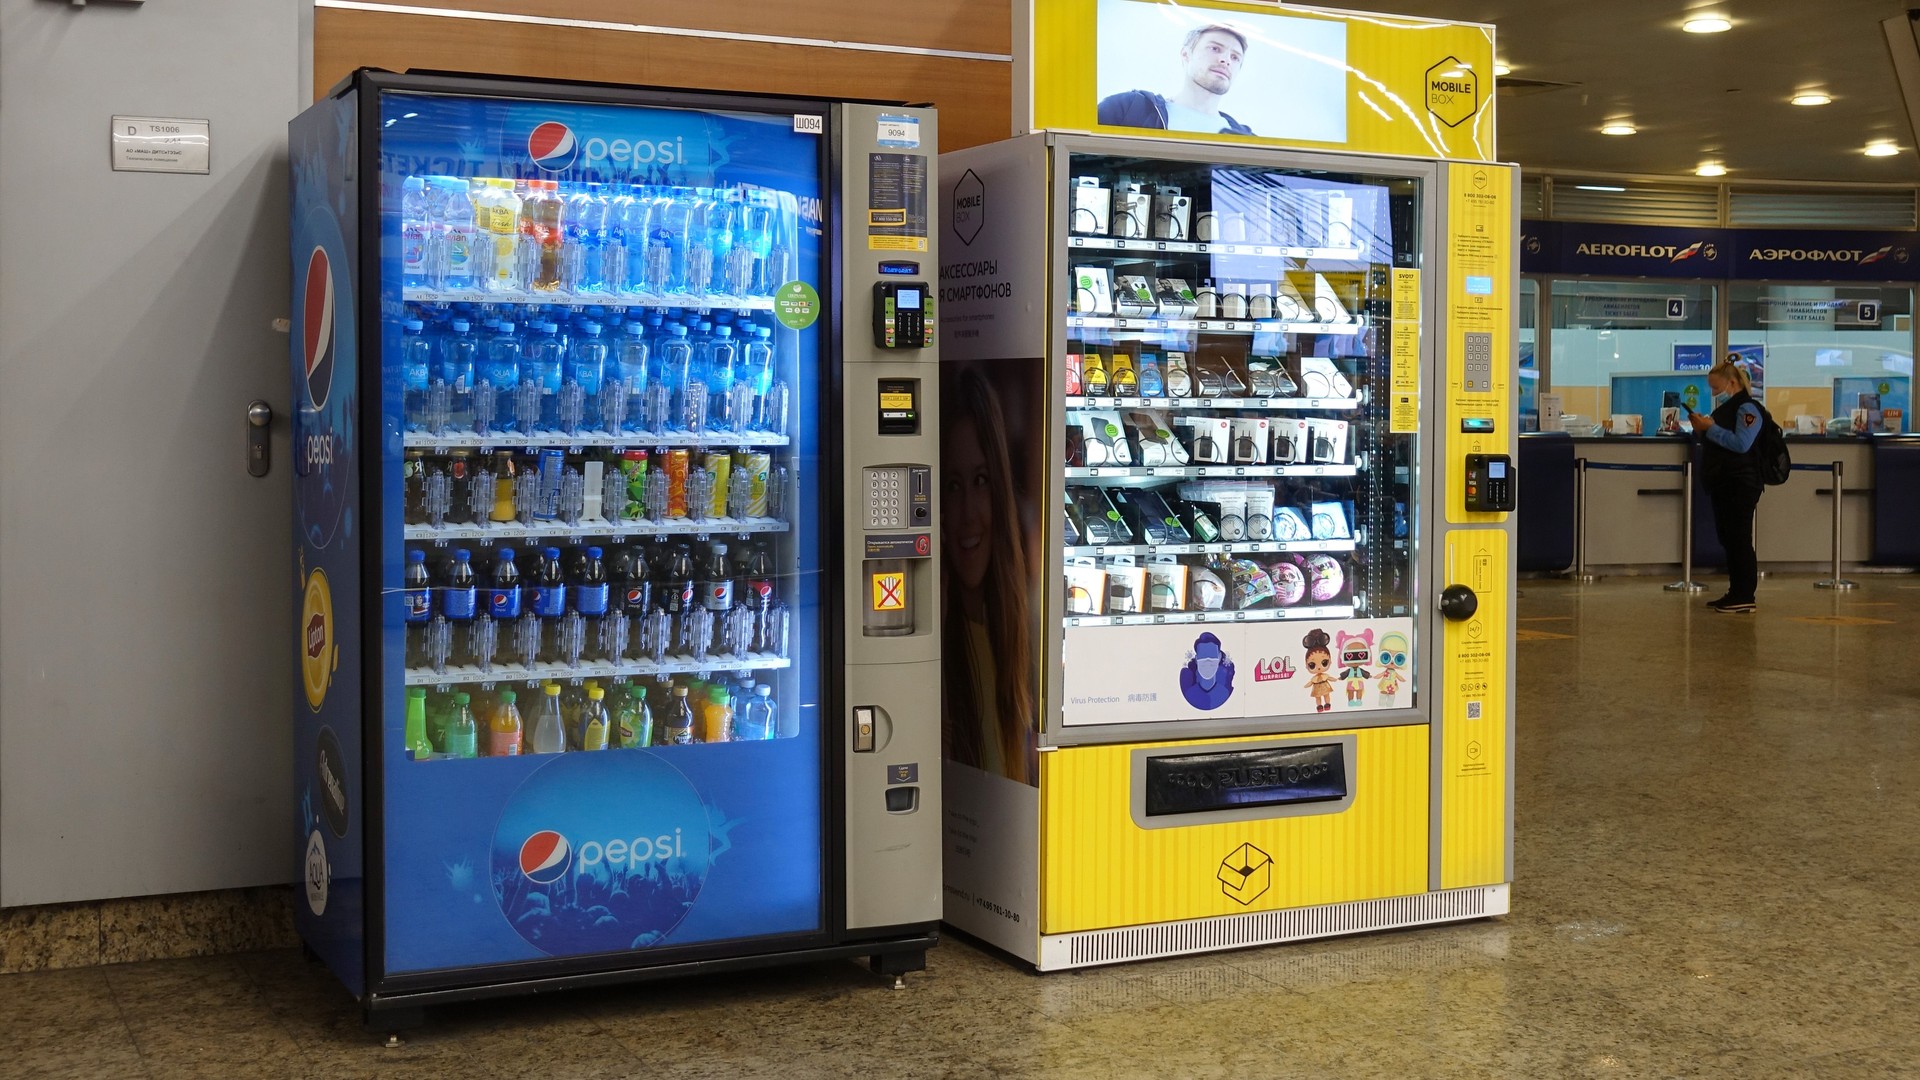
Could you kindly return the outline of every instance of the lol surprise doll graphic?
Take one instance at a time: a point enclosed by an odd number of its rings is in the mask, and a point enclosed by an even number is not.
[[[1406,682],[1405,670],[1409,660],[1410,642],[1404,634],[1394,632],[1383,635],[1380,640],[1377,661],[1381,669],[1378,679],[1378,692],[1382,706],[1392,707],[1398,688]]]
[[[1333,663],[1329,635],[1323,630],[1315,629],[1308,632],[1302,641],[1306,651],[1304,666],[1311,676],[1306,685],[1316,704],[1315,712],[1324,712],[1330,709],[1334,680],[1329,673]]]
[[[1373,658],[1374,630],[1368,629],[1358,634],[1350,634],[1342,631],[1337,634],[1336,644],[1339,651],[1341,667],[1338,678],[1346,682],[1348,708],[1362,706],[1366,682],[1373,674],[1367,669]]]

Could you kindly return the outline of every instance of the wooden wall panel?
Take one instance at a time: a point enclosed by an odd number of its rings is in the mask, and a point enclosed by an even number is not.
[[[357,67],[434,69],[574,80],[816,96],[931,102],[940,109],[942,151],[1005,139],[1011,132],[1011,64],[1007,62],[676,36],[323,8],[315,10],[314,71],[316,98]],[[1001,10],[995,24],[1006,25],[1005,4],[980,5]],[[518,0],[523,6],[547,1]]]
[[[710,0],[704,3],[688,3],[683,0],[370,0],[407,6],[483,11],[574,20],[688,28],[730,33],[869,43],[1002,55],[1011,51],[1010,0],[895,0],[891,4],[869,0],[810,0],[806,3],[785,3],[778,0]]]

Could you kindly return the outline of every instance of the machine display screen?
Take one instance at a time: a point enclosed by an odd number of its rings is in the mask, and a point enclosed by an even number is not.
[[[1488,478],[1491,480],[1500,480],[1506,478],[1506,463],[1499,461],[1494,461],[1489,463],[1488,468]]]
[[[897,307],[901,310],[918,310],[920,306],[920,292],[915,289],[902,289],[897,292]]]

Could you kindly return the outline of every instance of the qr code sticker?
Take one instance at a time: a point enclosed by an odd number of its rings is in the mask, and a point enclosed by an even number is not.
[[[1482,718],[1482,701],[1475,700],[1466,703],[1466,719],[1471,720],[1478,720]]]

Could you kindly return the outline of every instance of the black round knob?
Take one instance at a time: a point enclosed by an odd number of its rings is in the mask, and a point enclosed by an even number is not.
[[[1474,615],[1478,607],[1477,595],[1467,585],[1455,584],[1446,587],[1442,592],[1439,604],[1441,615],[1451,621],[1462,621]]]

